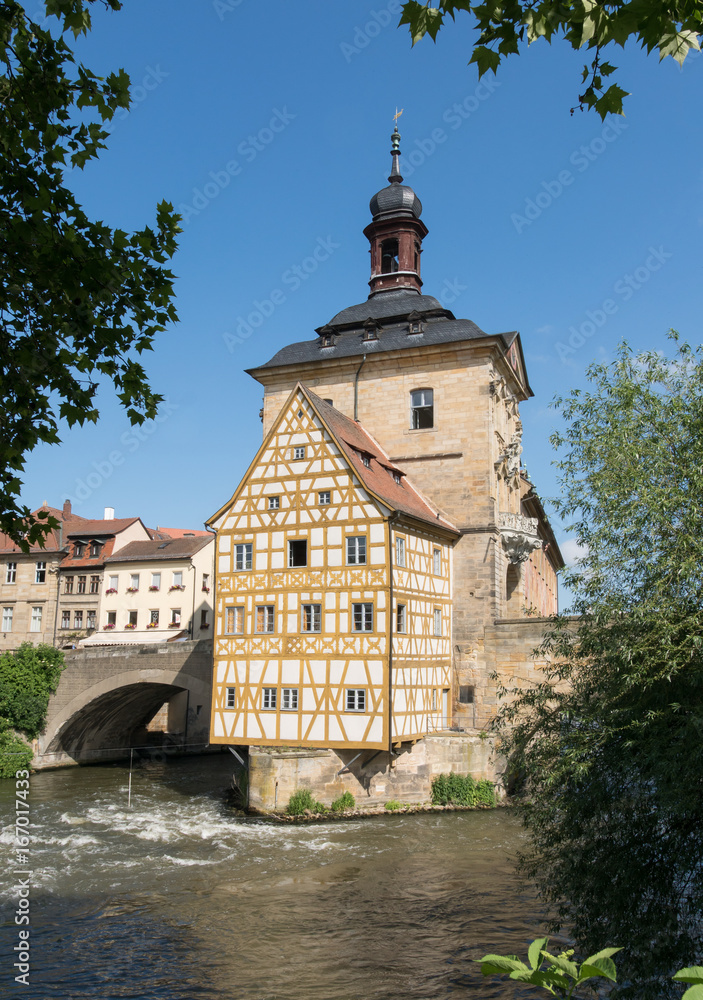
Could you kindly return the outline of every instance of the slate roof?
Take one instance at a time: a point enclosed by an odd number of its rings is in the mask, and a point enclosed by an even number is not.
[[[364,486],[392,509],[423,521],[436,528],[440,527],[457,535],[459,531],[452,523],[440,516],[437,510],[407,478],[399,467],[392,462],[382,447],[358,422],[351,419],[318,397],[299,382],[299,387],[309,400],[341,448],[358,478]],[[364,465],[363,455],[368,455],[370,463],[368,467]],[[395,481],[393,473],[401,475],[401,484]]]
[[[249,369],[248,373],[256,377],[257,371],[288,365],[367,355],[470,340],[501,338],[507,350],[518,335],[516,331],[494,335],[487,334],[471,320],[457,319],[433,297],[421,295],[411,290],[379,292],[365,302],[343,310],[317,332],[333,334],[333,345],[326,347],[322,346],[322,338],[290,344],[280,350],[267,362],[255,369]],[[365,340],[364,322],[369,318],[378,322],[377,340]],[[408,316],[416,312],[423,324],[423,332],[415,334],[408,333]]]
[[[215,538],[213,534],[208,532],[206,537],[187,537],[173,538],[169,540],[136,541],[129,543],[123,547],[115,554],[106,559],[106,563],[112,563],[138,561],[188,559]]]

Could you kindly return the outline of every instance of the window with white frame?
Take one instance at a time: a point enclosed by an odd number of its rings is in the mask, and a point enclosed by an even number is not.
[[[346,711],[365,712],[365,688],[359,689],[350,689],[346,689]]]
[[[407,633],[407,623],[406,604],[397,604],[396,625],[396,631],[399,633]]]
[[[35,583],[39,584],[46,582],[46,561],[39,561],[36,563],[35,578]]]
[[[8,562],[6,566],[6,584],[13,584],[16,582],[17,562]]]
[[[434,412],[433,389],[419,389],[411,392],[411,429],[418,429],[432,428],[434,425]]]
[[[116,611],[107,611],[107,625],[115,627],[116,623]]]
[[[130,610],[128,613],[129,618],[128,619],[130,625],[136,627],[138,620],[138,614],[137,610]]]
[[[203,573],[202,578],[202,590],[205,592],[209,592],[210,588],[210,573]]]
[[[183,571],[172,571],[172,587],[183,587]]]
[[[280,509],[280,496],[270,496],[268,499],[268,509],[271,510]]]
[[[151,609],[149,613],[150,617],[150,624],[155,627],[159,625],[159,609]]]
[[[331,502],[331,491],[327,490],[318,492],[318,501],[319,505],[329,505]]]
[[[109,589],[116,590],[118,589],[118,580],[119,578],[117,574],[109,576]]]
[[[351,536],[346,539],[347,544],[346,555],[348,565],[366,565],[366,536]]]
[[[433,632],[434,636],[442,636],[442,612],[440,608],[435,608],[433,616]]]
[[[296,539],[288,541],[288,563],[289,567],[303,567],[307,566],[307,539]]]
[[[3,608],[2,629],[3,632],[8,632],[12,631],[13,619],[13,614],[14,610],[12,606]]]
[[[30,627],[30,632],[40,632],[42,628],[43,606],[34,606],[32,609]]]
[[[235,569],[239,571],[252,569],[252,563],[253,547],[252,543],[235,544]]]
[[[86,629],[96,629],[96,611],[93,609],[87,611],[86,616]]]
[[[181,622],[181,609],[171,609],[170,614],[170,626],[180,626]]]
[[[80,542],[76,542],[74,545],[74,558],[78,559],[82,558],[84,549],[84,543]]]
[[[432,711],[436,710],[437,706],[437,690],[433,688],[432,691]]]
[[[90,547],[90,558],[97,558],[100,554],[102,546],[100,542],[92,541]]]
[[[293,456],[295,460],[305,459],[305,446],[299,446],[294,448],[293,452]]]
[[[161,572],[155,572],[151,574],[151,582],[150,587],[154,590],[160,590],[161,584]]]
[[[262,710],[275,710],[277,703],[277,688],[273,687],[264,687],[262,690]]]
[[[406,558],[405,539],[402,537],[396,537],[396,565],[399,567],[405,567],[406,563]]]
[[[298,688],[287,688],[282,688],[281,709],[288,711],[297,710],[298,706]]]
[[[225,608],[225,634],[243,634],[244,630],[244,606],[231,606]]]
[[[373,603],[352,603],[352,632],[368,632],[373,631]]]
[[[231,709],[236,708],[236,687],[226,687],[226,708]]]
[[[79,630],[83,628],[83,610],[74,610],[74,629]]]
[[[66,629],[70,628],[70,610],[63,610],[61,620],[61,628]]]
[[[275,624],[275,605],[256,606],[256,633],[273,633]]]
[[[442,575],[442,556],[441,549],[437,548],[433,548],[433,569],[434,575]]]
[[[303,604],[301,607],[301,632],[321,632],[321,604]]]
[[[130,574],[130,589],[135,591],[139,590],[140,576],[137,572],[137,574]]]

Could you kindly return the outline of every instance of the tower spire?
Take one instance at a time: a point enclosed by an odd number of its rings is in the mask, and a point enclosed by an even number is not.
[[[394,116],[394,130],[391,137],[392,145],[391,153],[392,159],[392,169],[388,179],[391,184],[398,183],[402,183],[403,178],[400,172],[399,161],[401,153],[399,146],[401,137],[397,127],[397,120],[403,112],[402,108],[399,113],[396,107],[396,113]]]

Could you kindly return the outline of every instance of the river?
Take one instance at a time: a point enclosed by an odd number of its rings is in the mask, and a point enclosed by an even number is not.
[[[223,755],[141,764],[133,772],[131,809],[127,801],[128,771],[124,765],[105,765],[39,773],[31,777],[31,985],[15,985],[11,954],[15,944],[14,829],[7,824],[14,813],[14,781],[0,781],[3,829],[0,840],[5,878],[0,913],[3,928],[0,996],[68,1000],[360,1000],[429,1000],[466,995],[483,998],[528,996],[506,983],[482,979],[474,960],[489,951],[525,953],[527,943],[539,933],[539,907],[531,893],[518,885],[510,861],[525,837],[510,809],[413,815],[302,825],[278,825],[235,815],[223,798],[232,772],[232,757]]]

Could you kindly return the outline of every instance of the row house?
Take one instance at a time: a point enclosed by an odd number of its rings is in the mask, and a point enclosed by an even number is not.
[[[459,533],[414,486],[380,446],[361,426],[299,384],[287,401],[232,499],[207,522],[217,533],[216,636],[214,662],[212,743],[384,748],[390,744],[419,737],[447,725],[451,684],[451,549]]]

